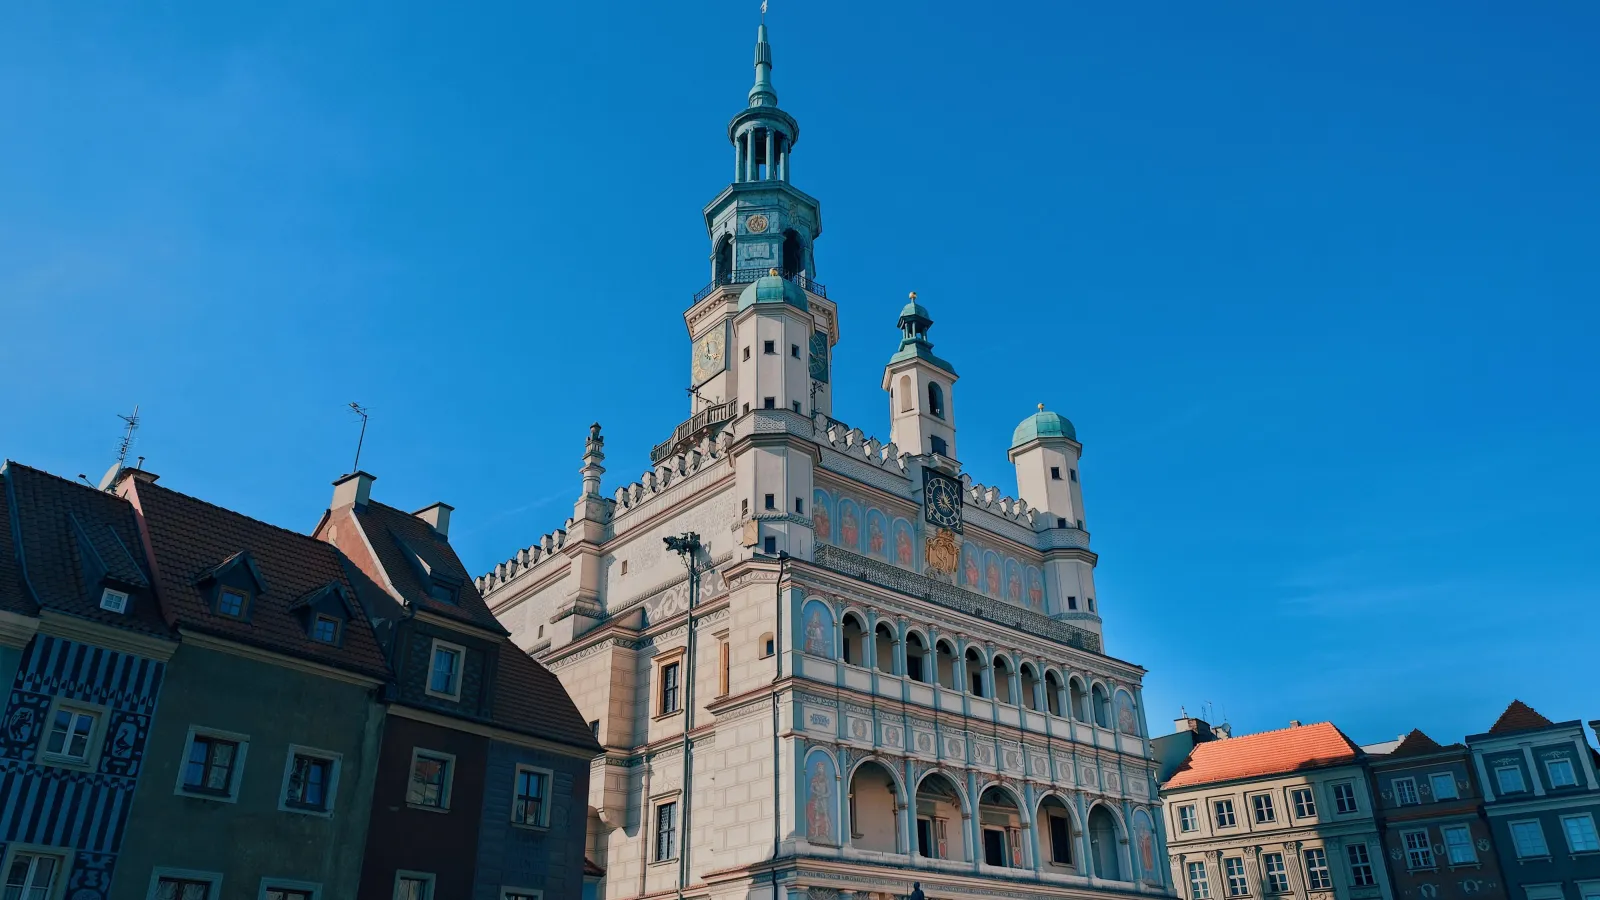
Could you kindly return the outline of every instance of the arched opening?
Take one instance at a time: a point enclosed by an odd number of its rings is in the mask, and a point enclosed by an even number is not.
[[[1114,706],[1115,721],[1117,730],[1127,735],[1140,736],[1140,727],[1136,708],[1130,694],[1122,690],[1118,690],[1115,695]]]
[[[979,822],[982,838],[982,861],[989,866],[1021,868],[1025,866],[1022,833],[1022,817],[1013,795],[1009,792],[997,787],[991,787],[983,792],[979,804]]]
[[[1111,711],[1109,699],[1103,686],[1095,683],[1091,691],[1091,700],[1094,723],[1101,728],[1111,728]]]
[[[1038,692],[1038,679],[1034,668],[1031,664],[1025,663],[1019,667],[1019,675],[1021,698],[1022,705],[1031,710],[1039,711]]]
[[[1059,677],[1052,671],[1047,671],[1045,678],[1045,688],[1046,708],[1050,714],[1058,716],[1062,715],[1060,691],[1061,686]]]
[[[769,632],[761,635],[759,642],[760,647],[759,652],[759,657],[764,659],[773,656],[775,651],[775,641],[773,633]]]
[[[947,641],[941,640],[937,643],[936,654],[936,678],[939,685],[951,690],[960,690],[960,686],[955,679],[955,652],[952,644]]]
[[[915,840],[917,853],[923,857],[961,861],[967,860],[962,823],[962,806],[956,785],[946,776],[937,772],[927,776],[918,786],[915,805],[916,815]]]
[[[1013,695],[1011,680],[1011,666],[1006,657],[996,654],[993,665],[993,695],[999,701],[1013,705],[1017,705],[1017,698]]]
[[[929,381],[928,386],[928,401],[930,414],[940,418],[945,418],[944,399],[943,390],[937,382]]]
[[[733,270],[733,241],[729,235],[725,234],[716,242],[714,257],[714,281],[719,284],[726,283],[731,279]]]
[[[1059,874],[1081,874],[1077,862],[1077,839],[1070,810],[1059,797],[1052,795],[1046,797],[1039,805],[1035,818],[1042,869]]]
[[[899,397],[899,412],[910,412],[913,408],[915,396],[909,375],[902,375],[899,381],[898,393]]]
[[[1069,679],[1069,700],[1072,718],[1078,721],[1087,722],[1089,719],[1088,700],[1081,681],[1075,677]]]
[[[875,643],[875,660],[877,670],[887,674],[896,674],[895,655],[895,641],[891,627],[886,623],[879,623],[876,628]]]
[[[785,278],[791,278],[804,272],[803,247],[797,233],[791,229],[787,229],[784,233],[781,249],[780,271]]]
[[[930,681],[928,660],[926,659],[927,649],[920,635],[913,632],[907,635],[905,642],[905,661],[907,674],[912,680],[925,683]]]
[[[842,622],[842,661],[854,665],[863,665],[865,649],[864,637],[866,632],[858,616],[854,613],[847,613]]]
[[[900,852],[898,845],[898,801],[896,784],[888,770],[877,762],[869,761],[859,766],[852,777],[848,797],[848,805],[850,820],[850,844],[859,849],[891,853]]]
[[[965,655],[966,667],[968,678],[968,689],[971,694],[977,697],[987,697],[988,693],[985,689],[984,671],[985,667],[981,656],[977,650],[969,647]]]
[[[1088,829],[1094,877],[1108,880],[1121,881],[1126,880],[1120,864],[1119,833],[1115,818],[1102,806],[1097,805],[1089,812]]]

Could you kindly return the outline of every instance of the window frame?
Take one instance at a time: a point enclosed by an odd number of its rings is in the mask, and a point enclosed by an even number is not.
[[[433,900],[435,888],[436,875],[433,873],[410,870],[396,869],[391,895],[391,898],[398,898],[402,879],[420,881],[425,885],[422,900]]]
[[[682,713],[682,696],[683,690],[682,667],[682,656],[676,656],[671,659],[663,661],[656,667],[657,672],[655,696],[656,706],[656,717],[661,718]],[[669,686],[669,672],[672,680]],[[668,703],[671,699],[670,709]]]
[[[1400,834],[1405,863],[1408,871],[1430,871],[1438,869],[1437,858],[1434,852],[1430,833],[1426,828],[1402,830]]]
[[[280,890],[301,891],[309,894],[312,900],[322,900],[322,887],[321,883],[315,883],[269,876],[262,879],[258,891],[258,900],[267,900],[269,890]]]
[[[156,900],[159,895],[159,886],[162,879],[206,883],[209,888],[207,900],[220,900],[225,873],[172,867],[159,867],[152,868],[147,893],[147,900]]]
[[[516,827],[538,830],[548,830],[552,801],[552,793],[554,785],[554,774],[552,770],[528,764],[518,764],[514,767],[512,797],[511,824]],[[538,821],[518,821],[519,806],[522,796],[519,792],[521,779],[524,773],[533,775],[542,780],[542,791],[539,795]]]
[[[1392,787],[1396,806],[1420,805],[1420,795],[1415,777],[1405,776],[1392,780]],[[1408,792],[1409,800],[1403,795]],[[1401,790],[1403,785],[1407,786],[1405,790]]]
[[[339,646],[342,634],[342,622],[338,617],[325,613],[318,613],[313,617],[311,627],[311,637],[313,641],[335,647]],[[326,622],[332,624],[333,628],[331,637],[325,640],[318,635],[318,627]]]
[[[527,888],[503,886],[500,893],[500,900],[522,900],[522,898],[529,898],[529,900],[543,900],[543,891]]]
[[[187,797],[232,803],[237,803],[248,754],[250,739],[249,735],[192,724],[188,729],[177,774],[175,794]],[[217,792],[201,788],[192,788],[185,783],[196,738],[211,741],[232,742],[236,747],[235,756],[230,766],[229,787],[225,792]]]
[[[1334,800],[1334,807],[1336,814],[1341,815],[1355,814],[1359,812],[1360,806],[1353,781],[1340,781],[1330,785]],[[1347,796],[1349,800],[1349,808],[1346,810],[1344,801]]]
[[[1236,812],[1232,797],[1212,800],[1215,829],[1232,828],[1238,827]],[[1222,822],[1222,808],[1225,803],[1228,820],[1227,824]]]
[[[1600,830],[1597,829],[1593,814],[1588,812],[1559,815],[1563,836],[1566,841],[1569,854],[1588,854],[1600,852]],[[1588,822],[1588,833],[1587,837],[1591,839],[1592,845],[1579,849],[1573,846],[1572,834],[1568,826],[1568,822]]]
[[[1249,880],[1246,870],[1244,858],[1240,857],[1223,857],[1223,873],[1227,890],[1227,897],[1238,897],[1249,896]],[[1237,873],[1232,872],[1233,864],[1237,864]]]
[[[1178,833],[1188,833],[1198,831],[1198,824],[1194,803],[1177,806],[1178,820]]]
[[[1450,866],[1473,865],[1479,862],[1474,838],[1469,825],[1461,823],[1440,826],[1441,839],[1445,849],[1445,859]],[[1465,835],[1464,843],[1456,843],[1451,841],[1452,832]],[[1464,848],[1469,857],[1457,860],[1455,851],[1459,848]]]
[[[1306,881],[1308,890],[1331,890],[1333,886],[1330,867],[1325,848],[1320,846],[1302,849],[1302,856]],[[1320,865],[1312,865],[1312,854],[1317,854],[1321,860]],[[1316,877],[1319,872],[1321,877]]]
[[[456,756],[452,754],[414,745],[408,769],[405,798],[407,808],[437,812],[450,812],[453,798],[453,781],[456,770]],[[445,763],[444,774],[440,788],[440,804],[436,806],[412,799],[412,785],[415,780],[416,766],[419,757],[425,757]]]
[[[98,604],[100,609],[115,614],[126,614],[128,605],[131,601],[131,596],[129,592],[108,586],[103,588]],[[112,606],[108,606],[106,602],[114,597],[121,598]]]
[[[1277,822],[1273,793],[1267,792],[1249,795],[1253,824],[1273,824]]]
[[[1317,814],[1316,803],[1313,788],[1308,787],[1290,788],[1290,802],[1293,819],[1306,819],[1315,818]]]
[[[1267,892],[1275,894],[1286,893],[1290,891],[1290,885],[1285,855],[1281,852],[1262,853],[1262,872],[1265,880]],[[1277,868],[1275,872],[1271,863],[1275,860],[1277,864]]]
[[[431,640],[425,684],[425,695],[454,702],[460,702],[464,678],[465,665],[467,658],[466,647],[434,636]],[[436,658],[441,650],[455,653],[457,660],[457,666],[454,673],[454,692],[444,692],[436,690],[433,685]]]
[[[1189,886],[1189,900],[1207,900],[1211,897],[1208,874],[1205,862],[1201,861],[1190,861],[1186,863],[1186,873]]]
[[[1376,886],[1377,882],[1370,849],[1365,842],[1346,844],[1346,859],[1352,887],[1369,887]],[[1361,858],[1357,859],[1357,850]]]
[[[1551,852],[1548,841],[1543,832],[1542,823],[1538,818],[1532,819],[1521,819],[1507,822],[1507,828],[1512,840],[1513,848],[1519,860],[1530,859],[1546,859],[1551,857]],[[1518,834],[1518,825],[1531,825],[1535,830],[1543,847],[1542,852],[1525,854],[1523,846]]]
[[[26,855],[34,857],[50,857],[57,861],[48,890],[44,896],[50,900],[63,900],[70,880],[77,850],[69,847],[47,845],[17,841],[5,844],[0,856],[0,891],[4,890],[4,881],[18,855]]]
[[[287,749],[283,775],[278,793],[278,810],[283,812],[331,818],[336,807],[339,779],[342,767],[342,753],[296,744],[290,744]],[[322,809],[292,802],[288,797],[290,781],[294,768],[294,762],[297,756],[320,760],[329,764],[327,778],[323,787],[324,803]]]
[[[670,863],[678,860],[681,849],[681,835],[679,825],[679,796],[675,794],[670,796],[659,798],[652,801],[650,860],[651,865]],[[662,809],[669,809],[667,836],[667,855],[662,855]]]
[[[1558,757],[1544,760],[1544,764],[1547,784],[1551,789],[1557,789],[1574,788],[1578,786],[1576,771],[1571,759],[1567,757]],[[1565,767],[1568,780],[1557,784],[1554,767],[1558,764]]]
[[[1454,773],[1449,772],[1432,773],[1427,777],[1432,796],[1435,801],[1461,799]],[[1450,786],[1450,794],[1446,796],[1440,794],[1438,786],[1441,778],[1447,780]]]
[[[1528,792],[1527,783],[1521,769],[1515,762],[1511,762],[1494,766],[1495,778],[1495,788],[1497,794],[1519,794]],[[1518,786],[1514,788],[1506,788],[1504,778],[1506,773],[1514,774]]]
[[[249,617],[253,598],[253,591],[224,584],[219,584],[217,591],[215,609],[217,615],[239,621],[247,621]],[[224,598],[230,595],[240,597],[240,608],[237,614],[224,611]]]
[[[36,762],[41,765],[81,771],[97,771],[100,762],[109,715],[109,708],[102,704],[81,701],[56,694],[48,708],[45,720],[45,727],[36,751]],[[69,726],[63,750],[70,748],[73,731],[71,725],[76,723],[78,715],[86,715],[92,718],[92,725],[86,740],[84,758],[77,759],[64,752],[51,752],[46,748],[55,727],[55,720],[59,712],[70,712],[74,717]]]

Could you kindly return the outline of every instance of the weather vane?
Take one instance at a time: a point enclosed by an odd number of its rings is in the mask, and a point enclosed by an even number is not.
[[[764,25],[764,17],[768,10],[768,0],[762,0],[760,8],[762,18],[761,20]]]

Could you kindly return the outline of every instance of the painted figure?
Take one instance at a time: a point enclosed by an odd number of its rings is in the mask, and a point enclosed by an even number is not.
[[[1000,597],[1000,569],[998,563],[994,560],[988,560],[986,568],[986,576],[988,593],[993,596]]]
[[[820,607],[813,606],[806,621],[805,630],[804,651],[812,655],[832,658],[831,648],[827,646]]]
[[[853,550],[858,548],[858,523],[853,505],[841,504],[841,537],[843,545]]]
[[[819,758],[813,766],[809,784],[807,804],[807,840],[827,843],[834,843],[832,823],[832,780],[825,760]]]
[[[1008,583],[1008,592],[1010,599],[1014,602],[1021,602],[1021,582],[1019,577],[1014,570],[1009,574]]]
[[[1123,734],[1138,735],[1138,721],[1131,698],[1125,692],[1119,692],[1116,697],[1116,707],[1118,728]]]
[[[880,518],[869,515],[868,522],[868,533],[869,551],[873,556],[883,557],[885,548],[885,538]]]
[[[827,507],[820,501],[820,495],[813,503],[813,524],[816,541],[826,543],[830,542],[831,535],[829,529],[831,524]]]
[[[913,549],[910,531],[903,523],[896,523],[894,528],[895,534],[895,546],[896,560],[900,566],[909,568],[912,564]]]
[[[1035,570],[1030,570],[1028,574],[1028,589],[1029,605],[1034,608],[1043,608],[1043,593],[1039,573]]]
[[[976,554],[970,551],[966,554],[964,566],[965,585],[970,588],[981,591],[981,578]]]
[[[1149,816],[1141,809],[1135,815],[1135,837],[1138,851],[1141,872],[1147,881],[1153,880],[1159,884],[1159,875],[1156,869],[1154,831]]]

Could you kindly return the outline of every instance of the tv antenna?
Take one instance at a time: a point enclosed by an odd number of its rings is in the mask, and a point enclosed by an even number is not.
[[[98,490],[109,491],[114,484],[117,476],[123,469],[134,439],[134,434],[139,426],[139,408],[137,404],[132,413],[128,415],[118,414],[118,418],[122,420],[125,424],[123,435],[119,443],[116,461],[110,466],[97,485]]]
[[[347,405],[351,412],[360,417],[361,421],[361,426],[355,458],[352,468],[352,473],[359,471],[359,459],[364,440],[364,435],[369,416],[368,408],[360,405],[356,402],[351,402]]]

